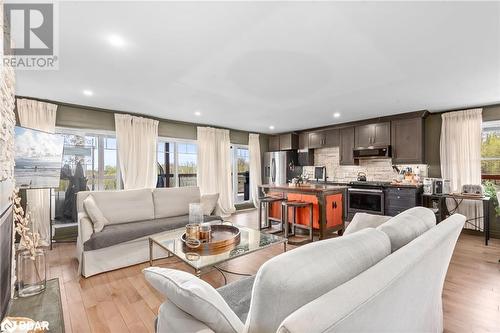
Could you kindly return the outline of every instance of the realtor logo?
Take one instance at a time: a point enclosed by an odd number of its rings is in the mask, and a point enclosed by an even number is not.
[[[49,331],[49,322],[47,321],[20,320],[10,320],[9,318],[5,318],[0,325],[0,332],[5,333],[25,332],[32,331],[38,331],[36,332],[45,331]]]
[[[57,5],[53,3],[12,3],[4,4],[4,30],[3,47],[4,61],[3,65],[11,66],[17,69],[57,69],[57,45],[58,40],[56,14]]]

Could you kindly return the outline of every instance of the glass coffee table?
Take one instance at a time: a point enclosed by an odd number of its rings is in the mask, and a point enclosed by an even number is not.
[[[149,238],[149,253],[150,257],[149,264],[153,266],[153,246],[158,246],[167,252],[169,257],[173,255],[189,266],[194,269],[196,276],[200,277],[202,270],[206,268],[214,268],[221,272],[226,280],[224,272],[239,275],[248,275],[227,271],[216,266],[228,261],[269,247],[278,244],[283,244],[284,253],[286,250],[287,239],[273,234],[269,234],[245,227],[237,226],[240,230],[240,243],[228,251],[212,255],[208,254],[199,254],[186,248],[183,243],[181,236],[186,232],[185,228],[176,229],[164,232],[153,236]]]

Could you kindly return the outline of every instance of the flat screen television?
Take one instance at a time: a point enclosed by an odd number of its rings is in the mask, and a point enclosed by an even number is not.
[[[15,136],[14,140],[15,150],[15,161],[14,176],[17,188],[22,188],[36,189],[47,188],[55,188],[59,187],[62,159],[64,140],[63,136],[59,135],[17,126],[15,129]]]

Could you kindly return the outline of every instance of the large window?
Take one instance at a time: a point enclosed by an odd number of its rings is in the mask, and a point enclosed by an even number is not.
[[[488,195],[500,192],[500,121],[490,121],[488,122],[483,122],[482,142],[481,151],[482,158],[481,163],[481,169],[483,184]]]
[[[64,128],[58,128],[56,132],[64,136],[64,142],[62,166],[60,186],[54,193],[55,199],[55,217],[59,222],[64,223],[76,221],[76,213],[75,194],[80,191],[91,190],[114,190],[122,188],[117,155],[116,143],[116,139],[112,133],[93,133],[80,130],[76,130]]]
[[[167,187],[186,186],[197,186],[196,176],[197,178],[197,146],[195,142],[191,141],[177,141],[166,139],[160,139],[158,143],[157,156],[157,160],[159,164],[159,173],[162,177],[163,186]]]

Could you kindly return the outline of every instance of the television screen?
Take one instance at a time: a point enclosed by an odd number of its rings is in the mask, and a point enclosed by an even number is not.
[[[22,127],[16,127],[14,143],[15,145],[15,163],[14,176],[17,188],[55,188],[59,187],[60,175],[64,140],[63,136],[26,128]]]

